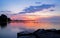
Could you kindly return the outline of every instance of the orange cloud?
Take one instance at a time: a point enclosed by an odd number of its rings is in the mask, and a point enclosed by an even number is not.
[[[49,18],[51,16],[41,15],[15,15],[10,17],[12,18],[10,19],[15,20],[37,20],[41,18]]]

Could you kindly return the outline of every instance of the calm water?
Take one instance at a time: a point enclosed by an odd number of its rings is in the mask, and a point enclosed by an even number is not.
[[[60,22],[36,22],[32,21],[26,22],[14,22],[16,21],[6,24],[1,24],[0,27],[0,38],[17,38],[17,33],[23,31],[28,31],[32,32],[33,30],[42,29],[60,29]],[[2,27],[2,25],[3,25],[3,26]]]

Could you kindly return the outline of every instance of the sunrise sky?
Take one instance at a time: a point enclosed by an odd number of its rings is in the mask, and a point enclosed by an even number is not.
[[[32,20],[44,18],[48,18],[57,16],[60,17],[60,0],[0,0],[0,14],[7,14],[5,15],[10,16],[10,18],[14,20],[15,19],[20,19],[18,20],[23,19],[29,20],[27,19]]]

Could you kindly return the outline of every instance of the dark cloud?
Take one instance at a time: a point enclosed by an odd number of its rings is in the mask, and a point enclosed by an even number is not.
[[[50,7],[55,7],[55,5],[51,4],[42,4],[44,5],[35,6],[31,6],[27,8],[24,9],[23,12],[19,12],[23,14],[26,13],[33,13],[39,11],[43,11],[41,10],[52,8]]]
[[[1,12],[12,12],[10,11],[0,11]]]
[[[56,11],[54,10],[49,10],[52,11]]]
[[[0,11],[0,14],[10,14],[12,12],[10,11]]]
[[[41,4],[41,2],[34,2],[37,4]]]

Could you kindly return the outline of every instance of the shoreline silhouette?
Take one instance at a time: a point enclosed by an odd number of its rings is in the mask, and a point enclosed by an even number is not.
[[[32,33],[23,32],[17,33],[17,38],[60,38],[60,30],[53,29],[49,29],[45,30],[43,29],[39,29],[37,30]]]
[[[1,28],[3,28],[7,26],[7,22],[8,23],[12,20],[6,16],[7,15],[1,14],[0,19],[0,24]]]

